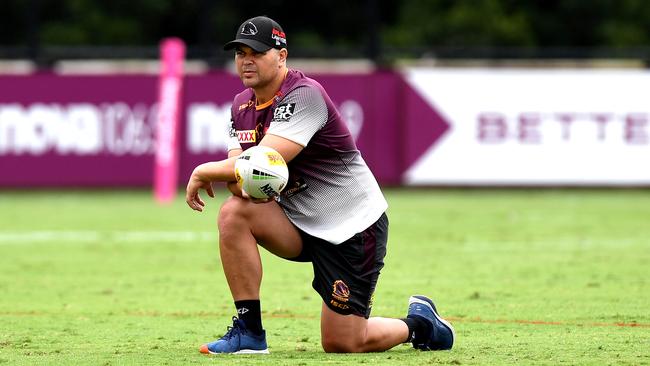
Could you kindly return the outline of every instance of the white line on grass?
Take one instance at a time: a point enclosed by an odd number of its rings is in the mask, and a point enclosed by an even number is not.
[[[88,243],[103,242],[134,243],[141,242],[185,242],[208,241],[215,241],[217,237],[216,232],[167,231],[69,231],[0,231],[0,245],[6,245],[32,243],[47,243],[84,242]]]

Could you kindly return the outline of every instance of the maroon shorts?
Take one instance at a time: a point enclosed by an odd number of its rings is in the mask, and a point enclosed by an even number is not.
[[[380,272],[384,265],[383,259],[386,253],[386,249],[388,233],[388,219],[385,212],[377,221],[365,230],[356,234],[341,244],[335,245],[300,231],[303,242],[303,251],[299,256],[289,260],[301,262],[312,262],[314,273],[313,288],[319,293],[325,304],[335,312],[345,315],[352,314],[368,318],[371,311],[373,295]]]

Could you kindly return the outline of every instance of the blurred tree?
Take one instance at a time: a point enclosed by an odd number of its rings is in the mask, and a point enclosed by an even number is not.
[[[384,33],[385,44],[396,46],[509,46],[530,46],[535,44],[535,39],[527,20],[527,16],[523,9],[517,5],[519,1],[492,0],[402,0],[398,21]]]
[[[627,47],[641,47],[650,45],[650,6],[649,2],[645,0],[619,0],[612,9],[615,13],[606,18],[600,28],[599,35],[604,43],[612,46]]]
[[[617,1],[605,0],[582,1],[578,0],[549,0],[536,2],[524,2],[525,10],[528,15],[527,20],[538,45],[555,47],[580,46],[608,46],[599,36],[599,27],[607,17],[614,15]]]
[[[380,46],[399,47],[518,47],[529,48],[552,47],[650,47],[650,0],[554,0],[534,1],[512,0],[367,0],[334,3],[330,0],[313,0],[306,2],[283,0],[270,1],[250,0],[244,2],[220,0],[118,0],[104,1],[82,0],[3,0],[0,11],[0,46],[51,45],[115,45],[154,46],[165,36],[181,36],[190,46],[217,47],[233,37],[234,29],[246,18],[262,14],[275,18],[285,27],[291,52],[339,56],[343,53],[377,52]],[[377,34],[383,43],[377,43]]]
[[[29,12],[29,1],[6,0],[8,1],[2,1],[0,13],[0,45],[12,45],[25,44],[27,41],[27,23]]]

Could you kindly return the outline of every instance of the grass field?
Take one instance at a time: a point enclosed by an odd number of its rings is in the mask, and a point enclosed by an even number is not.
[[[319,322],[320,299],[310,287],[311,271],[309,264],[287,263],[264,253],[265,274],[262,291],[262,304],[271,354],[267,356],[205,356],[198,353],[198,345],[221,336],[235,311],[219,264],[215,218],[222,196],[208,202],[207,213],[194,213],[179,199],[172,206],[156,207],[148,191],[99,192],[0,191],[0,364],[23,365],[125,365],[290,364],[294,365],[549,364],[611,364],[650,365],[650,190],[387,190],[391,228],[388,254],[376,294],[373,315],[404,317],[409,294],[424,293],[434,298],[441,314],[453,322],[459,337],[452,352],[420,352],[403,345],[379,354],[351,355],[324,354],[320,347]]]

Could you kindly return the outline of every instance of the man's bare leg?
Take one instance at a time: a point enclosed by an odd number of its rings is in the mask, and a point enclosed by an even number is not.
[[[269,353],[261,320],[261,308],[259,295],[262,276],[262,267],[258,243],[277,255],[290,258],[298,256],[302,250],[302,240],[298,231],[289,221],[283,211],[276,202],[272,202],[256,204],[250,201],[233,195],[222,206],[218,217],[220,252],[223,269],[233,297],[238,315],[228,333],[218,340],[201,346],[200,353]],[[247,332],[240,332],[243,327]]]
[[[399,319],[372,317],[366,320],[364,317],[352,315],[342,315],[335,312],[323,303],[321,315],[321,340],[323,348],[326,352],[340,352],[344,353],[353,352],[375,352],[384,351],[404,342],[408,339],[409,333],[408,328],[405,322]]]
[[[283,210],[274,202],[256,204],[233,195],[222,206],[218,217],[220,253],[223,269],[234,300],[259,299],[259,292],[262,275],[262,266],[258,246],[258,242],[275,255],[287,258],[298,256],[302,250],[302,241],[299,233],[287,218]]]

